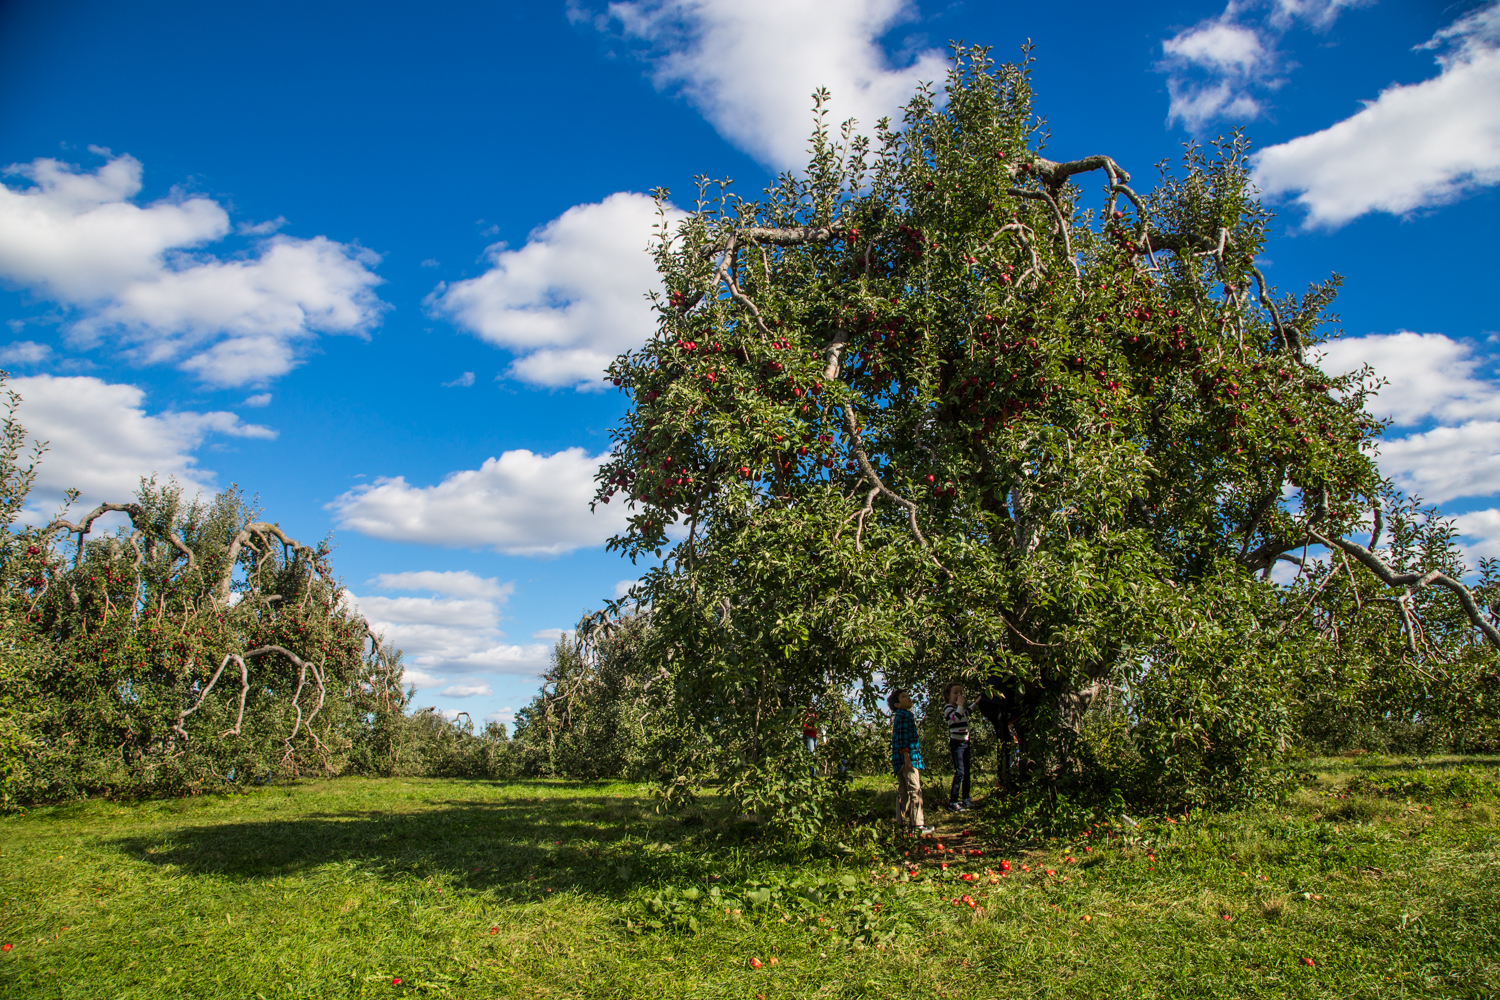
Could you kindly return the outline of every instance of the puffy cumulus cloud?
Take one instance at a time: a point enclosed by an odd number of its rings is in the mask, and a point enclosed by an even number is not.
[[[1475,342],[1453,339],[1441,334],[1404,332],[1344,338],[1323,345],[1320,366],[1331,372],[1351,372],[1368,363],[1387,383],[1368,403],[1370,411],[1402,428],[1425,427],[1420,432],[1385,439],[1379,447],[1379,468],[1402,489],[1433,503],[1500,492],[1500,381],[1485,377],[1494,369],[1494,359],[1481,354]]]
[[[213,474],[199,467],[193,452],[212,435],[267,440],[276,438],[276,432],[264,426],[244,423],[236,414],[220,411],[203,413],[174,411],[150,414],[145,409],[146,392],[134,385],[110,383],[94,377],[37,375],[12,379],[9,385],[22,399],[17,415],[33,441],[48,443],[32,496],[35,503],[54,505],[70,487],[82,491],[81,503],[91,507],[100,502],[121,502],[133,497],[142,476],[174,477],[191,491],[213,488]]]
[[[488,683],[472,675],[497,674],[537,675],[546,665],[551,647],[542,643],[512,644],[499,627],[500,611],[515,585],[465,572],[421,571],[381,575],[369,582],[380,590],[415,592],[434,596],[347,595],[351,605],[367,618],[388,645],[402,650],[407,667],[402,680],[424,691],[448,683],[449,687],[437,693],[454,698],[491,694]]]
[[[114,156],[92,172],[46,157],[6,169],[23,183],[0,185],[0,278],[73,309],[78,319],[69,326],[69,337],[84,348],[108,342],[139,363],[173,363],[215,386],[236,386],[264,382],[294,368],[306,344],[321,333],[364,334],[377,322],[384,307],[372,290],[381,280],[370,270],[379,260],[372,252],[324,238],[300,239],[272,233],[272,227],[251,227],[241,233],[257,241],[255,252],[235,259],[220,259],[195,251],[230,234],[229,214],[211,198],[175,196],[143,207],[133,201],[141,190],[142,164],[131,156]]]
[[[424,487],[408,484],[404,477],[381,478],[347,492],[330,504],[341,527],[382,539],[457,547],[488,547],[509,555],[552,556],[599,544],[625,528],[627,515],[623,505],[602,505],[590,513],[594,474],[605,455],[590,456],[582,448],[572,448],[547,456],[520,449],[487,459],[479,469],[452,472],[439,484]]]
[[[53,354],[51,346],[33,341],[26,340],[13,342],[0,347],[0,363],[11,364],[34,365],[48,360]]]
[[[1270,54],[1258,33],[1249,27],[1219,21],[1213,21],[1182,32],[1163,42],[1163,51],[1170,57],[1223,73],[1250,74],[1261,70],[1270,60]]]
[[[1321,366],[1331,372],[1353,372],[1368,363],[1386,383],[1369,403],[1370,410],[1378,416],[1391,418],[1397,426],[1415,426],[1433,419],[1447,424],[1484,417],[1500,417],[1500,383],[1475,376],[1494,369],[1494,359],[1480,357],[1473,342],[1457,340],[1441,334],[1404,332],[1343,338],[1323,345]]]
[[[493,693],[490,684],[483,682],[475,682],[471,683],[462,683],[449,685],[438,692],[442,696],[458,698],[464,698],[478,696],[488,696]]]
[[[647,43],[658,88],[679,87],[686,98],[728,140],[775,169],[797,169],[805,166],[807,142],[812,127],[810,94],[820,86],[831,90],[834,120],[857,118],[868,133],[880,117],[896,115],[922,82],[942,82],[947,71],[945,55],[927,48],[895,64],[878,41],[897,24],[916,16],[909,0],[824,0],[813,5],[796,0],[635,0],[608,4],[608,14],[594,20],[602,29],[616,24],[626,37]],[[573,9],[574,19],[586,16]]]
[[[411,572],[379,574],[369,582],[383,590],[414,591],[430,591],[447,596],[476,598],[504,603],[514,591],[514,582],[499,583],[493,578],[483,578],[468,571],[416,571]]]
[[[1261,29],[1236,22],[1236,10],[1233,4],[1222,15],[1182,31],[1162,42],[1163,58],[1157,69],[1168,73],[1169,123],[1181,123],[1193,132],[1215,120],[1249,121],[1259,116],[1263,106],[1251,91],[1266,82],[1278,66],[1273,41],[1264,37]]]
[[[1446,426],[1383,442],[1378,460],[1381,471],[1392,478],[1398,487],[1429,502],[1441,503],[1455,498],[1485,496],[1500,491],[1500,421],[1472,421],[1456,427]]]
[[[640,193],[618,192],[597,203],[574,206],[531,234],[524,246],[513,250],[500,243],[488,249],[489,270],[474,278],[438,287],[427,299],[428,308],[484,340],[515,353],[509,376],[536,385],[601,390],[603,369],[620,353],[644,344],[656,327],[646,294],[661,287],[648,247],[660,217],[653,199]],[[667,220],[681,219],[682,213],[671,210]]]
[[[1491,508],[1458,515],[1453,520],[1456,528],[1466,542],[1464,546],[1466,552],[1471,559],[1488,558],[1500,558],[1500,510]]]
[[[1168,76],[1169,108],[1167,120],[1197,132],[1213,121],[1226,120],[1244,122],[1259,117],[1265,108],[1258,92],[1275,90],[1284,81],[1279,77],[1284,61],[1276,49],[1282,35],[1299,21],[1319,30],[1329,28],[1343,9],[1363,5],[1366,0],[1275,0],[1264,19],[1250,22],[1245,16],[1257,6],[1232,0],[1221,14],[1185,29],[1162,41],[1163,58],[1156,68]]]
[[[198,246],[224,237],[231,230],[227,213],[214,200],[199,197],[139,206],[130,201],[141,190],[143,165],[131,155],[115,156],[91,174],[52,158],[40,158],[27,165],[10,165],[4,173],[31,181],[30,186],[0,185],[0,272],[8,279],[66,303],[107,300],[136,282],[152,280],[161,273],[167,252]]]
[[[1491,3],[1441,31],[1423,47],[1438,51],[1439,75],[1419,83],[1389,87],[1354,115],[1325,129],[1261,151],[1256,155],[1253,179],[1265,194],[1275,197],[1295,194],[1294,202],[1305,209],[1307,226],[1336,227],[1370,211],[1400,214],[1454,200],[1470,189],[1500,182],[1500,17],[1500,3]]]

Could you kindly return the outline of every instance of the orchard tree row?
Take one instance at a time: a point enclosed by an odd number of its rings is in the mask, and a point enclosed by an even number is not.
[[[0,534],[0,762],[6,799],[35,802],[82,796],[195,792],[306,774],[335,774],[352,765],[374,770],[390,769],[391,733],[401,727],[407,696],[401,689],[400,652],[384,649],[363,618],[350,608],[330,566],[328,544],[309,546],[289,537],[231,488],[210,499],[186,499],[180,486],[146,481],[130,503],[106,503],[70,520],[76,494],[50,522],[29,524],[27,503],[43,449],[24,459],[25,434],[13,391],[0,437],[0,506],[8,529]],[[125,524],[113,531],[101,530],[100,520],[111,515]]]

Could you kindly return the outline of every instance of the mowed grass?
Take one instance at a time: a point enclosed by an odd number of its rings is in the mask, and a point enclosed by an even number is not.
[[[1,995],[11,997],[591,997],[809,998],[814,997],[1472,997],[1500,995],[1500,819],[1494,758],[1313,762],[1308,787],[1280,807],[1111,827],[1044,850],[1003,855],[984,845],[979,819],[953,821],[923,845],[780,854],[727,835],[711,814],[702,824],[655,815],[641,787],[617,783],[344,779],[254,790],[248,794],[132,804],[101,802],[41,809],[0,820]],[[877,779],[863,783],[871,809],[890,804]]]

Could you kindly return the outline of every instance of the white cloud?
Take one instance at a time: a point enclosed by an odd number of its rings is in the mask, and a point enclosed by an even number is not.
[[[6,169],[30,184],[0,186],[0,278],[76,310],[77,319],[69,328],[70,339],[86,348],[107,341],[138,363],[173,363],[211,385],[234,386],[263,382],[295,367],[306,344],[322,333],[364,334],[377,322],[383,306],[371,290],[381,281],[370,269],[379,259],[372,252],[317,236],[309,240],[276,235],[266,225],[241,230],[258,241],[255,254],[224,260],[195,251],[230,234],[228,213],[213,199],[175,195],[144,207],[133,202],[141,190],[142,164],[131,156],[114,156],[91,173],[47,157]]]
[[[482,628],[492,626],[497,620],[496,603],[486,600],[469,600],[435,597],[401,597],[365,596],[360,598],[360,605],[366,616],[388,624],[408,625],[418,628],[437,627]]]
[[[1191,131],[1199,131],[1211,122],[1222,120],[1245,122],[1258,118],[1265,108],[1256,92],[1275,90],[1284,82],[1279,75],[1285,64],[1277,49],[1279,39],[1299,21],[1320,30],[1329,28],[1343,9],[1363,5],[1369,0],[1276,0],[1262,23],[1247,23],[1243,16],[1251,6],[1238,0],[1230,0],[1222,13],[1183,30],[1162,42],[1163,59],[1156,69],[1168,75],[1169,123],[1179,122]]]
[[[558,628],[551,628],[538,630],[532,633],[531,638],[537,641],[542,641],[554,643],[563,636],[571,634],[571,630]]]
[[[1270,61],[1271,55],[1257,32],[1249,27],[1220,21],[1211,21],[1185,31],[1163,42],[1163,50],[1169,56],[1192,64],[1223,73],[1251,74],[1260,70]]]
[[[475,383],[475,374],[470,371],[465,371],[457,378],[451,381],[442,383],[443,387],[472,387]]]
[[[658,215],[653,199],[640,193],[618,192],[597,203],[574,206],[530,235],[526,244],[515,251],[497,243],[486,252],[491,266],[482,276],[438,287],[426,300],[431,310],[487,341],[517,355],[507,374],[522,381],[545,386],[576,386],[582,390],[601,390],[603,369],[621,352],[641,346],[656,328],[646,294],[661,287],[648,247]],[[675,210],[668,214],[671,221],[683,217]]]
[[[413,686],[419,690],[431,688],[445,682],[447,678],[435,676],[422,670],[406,666],[403,671],[402,678],[403,686],[408,685]]]
[[[469,675],[465,680],[455,681],[439,694],[462,697],[491,693],[487,683],[472,677],[477,674],[507,674],[536,675],[547,665],[550,646],[536,643],[521,645],[508,643],[499,627],[500,609],[514,590],[514,585],[466,572],[419,571],[381,575],[369,582],[384,590],[428,591],[445,596],[399,597],[348,594],[349,600],[390,647],[401,649],[409,665],[403,679],[426,691],[450,680],[452,674]]]
[[[484,578],[468,571],[414,571],[410,572],[380,574],[369,581],[383,590],[410,591],[429,591],[449,596],[475,598],[504,603],[514,591],[514,582],[501,583],[495,578]]]
[[[28,340],[13,342],[0,348],[0,363],[13,364],[36,364],[46,360],[52,355],[52,349],[47,345]]]
[[[1316,29],[1328,28],[1343,10],[1370,5],[1375,0],[1274,0],[1270,22],[1278,28],[1287,28],[1293,21],[1301,20]]]
[[[1169,123],[1179,122],[1194,132],[1211,122],[1226,119],[1244,122],[1258,117],[1263,108],[1251,90],[1270,81],[1278,65],[1273,39],[1261,28],[1238,23],[1236,5],[1231,3],[1223,14],[1182,31],[1161,43],[1164,57],[1157,70],[1168,73]]]
[[[625,505],[601,506],[592,514],[587,507],[594,491],[593,475],[605,455],[589,456],[582,448],[571,448],[546,457],[519,449],[485,461],[479,469],[451,473],[438,485],[423,487],[409,485],[403,477],[383,478],[345,493],[328,506],[337,512],[339,526],[382,539],[459,547],[489,547],[508,555],[551,556],[601,544],[626,525]]]
[[[266,407],[272,400],[272,394],[268,393],[260,393],[249,396],[243,401],[241,405],[254,408]]]
[[[442,696],[458,698],[464,698],[478,696],[488,696],[493,693],[489,683],[479,682],[477,683],[463,683],[451,685],[438,692]]]
[[[1461,536],[1473,540],[1463,547],[1472,560],[1482,558],[1500,558],[1500,510],[1492,508],[1463,514],[1452,519]]]
[[[1493,3],[1441,31],[1423,47],[1442,50],[1439,76],[1419,83],[1390,87],[1352,116],[1328,128],[1261,151],[1255,158],[1254,181],[1269,196],[1296,194],[1294,201],[1306,209],[1308,226],[1338,226],[1372,210],[1402,215],[1419,208],[1452,201],[1471,189],[1500,182],[1500,3]]]
[[[625,579],[617,582],[614,589],[614,599],[618,600],[627,596],[632,588],[638,585],[641,581],[638,579]]]
[[[32,501],[54,505],[68,487],[80,489],[85,510],[101,502],[125,502],[133,497],[142,476],[174,477],[192,492],[213,489],[214,474],[199,467],[193,453],[210,435],[273,440],[277,432],[260,425],[243,423],[237,415],[227,412],[165,412],[153,415],[144,411],[145,391],[132,385],[108,383],[94,377],[37,375],[12,379],[8,385],[23,398],[18,417],[32,439],[49,443],[40,465]]]
[[[1196,131],[1210,121],[1226,119],[1249,122],[1260,115],[1262,108],[1260,102],[1248,93],[1228,81],[1221,81],[1199,86],[1175,79],[1168,82],[1170,102],[1169,109],[1169,122],[1181,121],[1190,130]]]
[[[509,723],[514,721],[515,711],[513,707],[507,706],[499,709],[485,716],[485,722]]]
[[[1473,421],[1456,427],[1444,427],[1383,442],[1378,462],[1383,473],[1392,477],[1398,487],[1429,502],[1440,503],[1459,497],[1484,496],[1500,491],[1500,421]]]
[[[1382,441],[1378,460],[1381,469],[1401,489],[1436,504],[1460,497],[1483,496],[1500,490],[1500,382],[1483,377],[1495,369],[1493,359],[1479,355],[1474,342],[1458,340],[1439,334],[1401,333],[1344,338],[1322,345],[1321,367],[1330,372],[1351,372],[1368,362],[1388,382],[1368,404],[1370,411],[1400,427],[1428,426],[1424,431]]]
[[[607,17],[595,20],[601,28],[617,23],[626,36],[648,42],[658,88],[680,87],[685,97],[726,139],[776,169],[798,169],[806,165],[807,141],[812,129],[811,93],[820,86],[832,91],[832,120],[839,122],[854,116],[868,134],[881,116],[896,117],[922,81],[941,83],[947,72],[946,58],[937,50],[925,49],[894,65],[878,41],[894,26],[917,15],[909,0],[823,0],[814,4],[793,0],[636,0],[609,4]]]
[[[1371,401],[1368,408],[1378,416],[1392,418],[1397,426],[1414,426],[1431,419],[1452,423],[1483,417],[1500,417],[1500,383],[1474,377],[1477,370],[1494,371],[1494,359],[1477,357],[1473,342],[1455,340],[1441,334],[1401,333],[1342,338],[1321,346],[1324,353],[1320,366],[1333,373],[1353,372],[1367,362],[1388,382]]]

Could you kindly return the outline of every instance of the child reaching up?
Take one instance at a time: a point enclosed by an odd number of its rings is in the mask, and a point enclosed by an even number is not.
[[[965,690],[962,683],[955,681],[946,685],[943,692],[944,703],[943,712],[948,725],[950,751],[953,767],[953,776],[948,807],[952,810],[959,811],[971,809],[969,763],[970,750],[969,713],[971,707],[965,704]]]
[[[892,725],[892,767],[898,782],[898,827],[917,833],[932,833],[933,827],[925,825],[919,772],[923,764],[917,727],[911,709],[913,703],[906,689],[894,689],[886,699],[893,712]]]

